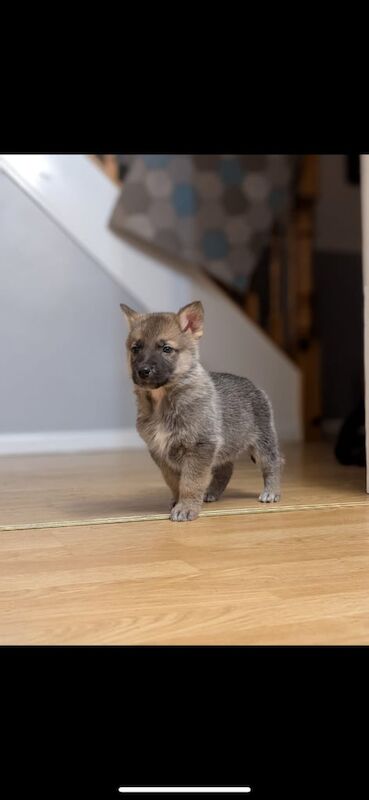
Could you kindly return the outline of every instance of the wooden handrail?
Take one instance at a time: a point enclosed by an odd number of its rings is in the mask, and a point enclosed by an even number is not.
[[[95,154],[88,154],[90,159],[116,184],[120,186],[122,185],[119,174],[119,163],[116,155],[112,154],[107,155],[103,155],[99,157]]]

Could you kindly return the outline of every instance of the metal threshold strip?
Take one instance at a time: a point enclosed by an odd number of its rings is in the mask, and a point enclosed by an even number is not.
[[[159,787],[155,786],[149,787],[127,787],[121,786],[118,790],[119,792],[127,794],[243,794],[251,792],[251,786],[233,787],[195,787]]]
[[[369,498],[361,501],[333,502],[290,505],[268,504],[253,507],[227,508],[201,511],[199,518],[230,516],[242,516],[271,513],[279,513],[352,508],[369,506]],[[168,514],[145,514],[136,515],[79,519],[73,520],[49,521],[30,523],[18,523],[6,525],[0,525],[0,532],[6,532],[26,530],[33,530],[69,527],[76,527],[157,521],[169,521]]]

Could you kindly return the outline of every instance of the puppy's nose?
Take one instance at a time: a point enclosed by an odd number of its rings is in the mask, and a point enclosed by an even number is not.
[[[152,372],[152,368],[147,366],[139,369],[139,377],[143,379],[149,377],[149,376]]]

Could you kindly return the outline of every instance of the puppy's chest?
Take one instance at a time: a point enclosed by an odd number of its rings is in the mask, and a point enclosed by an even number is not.
[[[150,439],[149,444],[151,449],[156,453],[163,458],[167,457],[169,453],[170,449],[173,445],[173,436],[170,430],[163,424],[158,424],[150,433]]]
[[[178,418],[174,415],[172,410],[166,408],[164,404],[156,403],[152,403],[151,409],[147,409],[147,413],[138,419],[138,425],[140,432],[147,444],[150,450],[154,451],[160,457],[169,460],[171,454],[179,448],[181,436],[183,435],[182,427]]]

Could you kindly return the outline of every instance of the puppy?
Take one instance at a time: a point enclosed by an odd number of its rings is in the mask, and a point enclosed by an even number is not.
[[[203,333],[204,310],[200,301],[185,306],[177,313],[156,313],[140,314],[125,305],[120,305],[130,327],[127,342],[128,363],[135,388],[137,407],[137,430],[147,445],[153,459],[159,467],[173,495],[169,519],[176,521],[194,520],[198,516],[203,502],[213,502],[221,496],[231,477],[235,459],[245,450],[260,465],[264,481],[264,489],[258,498],[262,502],[274,502],[280,499],[280,473],[282,464],[271,404],[266,394],[246,378],[224,373],[206,372],[199,360],[199,340]]]

